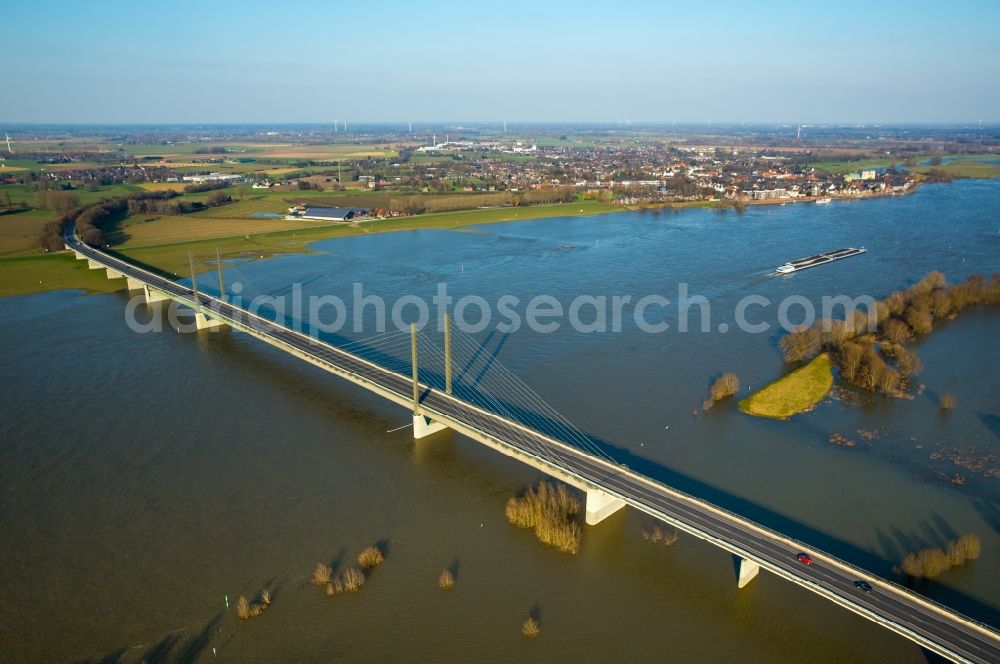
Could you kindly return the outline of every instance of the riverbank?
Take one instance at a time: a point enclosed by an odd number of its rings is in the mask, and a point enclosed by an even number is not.
[[[772,205],[783,205],[791,203],[816,203],[820,200],[827,199],[843,201],[868,200],[871,199],[896,197],[909,195],[917,191],[920,186],[919,182],[904,191],[870,192],[866,192],[849,195],[832,195],[820,197],[794,197],[776,198],[761,200],[754,200],[742,201],[746,206]]]
[[[580,201],[575,203],[476,210],[413,216],[349,223],[318,223],[278,230],[272,220],[247,220],[241,225],[233,220],[189,215],[185,216],[158,217],[134,224],[136,237],[111,247],[116,251],[170,274],[188,276],[188,254],[215,258],[217,248],[225,259],[259,260],[282,254],[306,252],[313,242],[334,238],[422,229],[455,229],[467,226],[498,222],[557,217],[583,216],[618,211],[622,208],[591,201]],[[116,291],[122,284],[97,277],[98,273],[87,269],[86,264],[74,261],[69,254],[47,254],[32,251],[0,256],[0,297],[32,294],[46,291],[77,288],[95,292]],[[185,237],[185,240],[156,241],[157,238]],[[122,230],[127,237],[131,225],[127,223]],[[263,226],[266,232],[252,232]]]
[[[625,210],[638,210],[644,206],[613,206],[591,200],[561,204],[485,209],[364,221],[353,223],[317,223],[278,230],[273,220],[235,220],[191,215],[183,216],[164,216],[124,226],[123,233],[128,239],[112,247],[116,251],[169,274],[187,277],[189,261],[188,255],[214,257],[217,250],[228,260],[260,260],[283,254],[307,252],[313,243],[327,239],[414,230],[453,230],[468,226],[509,221],[585,216]],[[94,291],[115,290],[116,282],[104,282],[104,288],[99,287],[99,280],[89,277],[88,270],[77,267],[69,269],[70,262],[49,260],[57,254],[24,253],[0,258],[0,277],[5,277],[0,290],[0,297],[29,294],[67,288],[79,288]],[[676,208],[705,206],[696,202],[675,204]],[[248,232],[263,226],[266,232]]]
[[[468,226],[499,222],[562,217],[585,216],[616,211],[622,209],[590,201],[573,202],[575,203],[489,209],[411,216],[351,223],[328,223],[318,222],[315,226],[262,233],[196,238],[189,241],[158,244],[145,244],[128,241],[113,248],[118,252],[169,273],[187,275],[188,251],[197,256],[214,256],[217,248],[225,259],[261,260],[279,254],[307,252],[310,245],[318,241],[336,238],[414,230],[453,230]],[[210,230],[212,219],[205,218],[203,228]]]
[[[334,238],[412,230],[433,229],[455,230],[466,226],[509,221],[594,215],[618,211],[701,208],[732,209],[731,205],[722,206],[723,202],[702,200],[651,204],[613,205],[588,200],[560,204],[482,209],[364,221],[355,223],[323,223],[282,227],[284,222],[271,219],[245,219],[196,215],[170,216],[161,215],[127,220],[118,234],[125,241],[112,245],[114,250],[172,275],[188,276],[188,254],[214,259],[218,249],[226,260],[262,260],[276,255],[307,252],[313,243]],[[20,252],[0,257],[0,276],[6,276],[0,288],[0,297],[28,294],[66,288],[78,288],[97,291],[116,290],[105,285],[102,289],[82,268],[68,269],[66,262],[50,262],[53,255],[31,252]],[[815,199],[797,198],[747,202],[751,205],[773,205],[815,202]],[[900,195],[891,193],[837,198],[845,200],[880,198]],[[904,193],[913,193],[917,186]]]

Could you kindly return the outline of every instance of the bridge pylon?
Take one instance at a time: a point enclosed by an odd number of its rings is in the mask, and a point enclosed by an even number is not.
[[[189,257],[190,275],[196,311],[200,308],[200,303],[197,278],[194,268],[193,254],[189,250]]]
[[[412,322],[410,326],[411,338],[411,354],[413,401],[412,405],[413,411],[413,434],[415,439],[419,439],[448,428],[444,424],[435,421],[423,415],[421,411],[420,400],[418,343],[416,325]],[[446,359],[446,365],[450,363],[450,352]]]
[[[444,313],[444,343],[445,385],[446,393],[452,395],[452,357],[451,322],[448,313]]]
[[[217,269],[219,285],[219,300],[225,300],[225,288],[223,276],[221,250],[217,247],[216,251],[217,257]]]
[[[217,328],[225,326],[225,323],[210,317],[204,313],[198,288],[197,276],[194,267],[193,253],[189,251],[189,260],[192,288],[194,299],[194,307],[193,305],[195,324],[197,330]],[[221,270],[220,272],[220,286],[221,284]]]

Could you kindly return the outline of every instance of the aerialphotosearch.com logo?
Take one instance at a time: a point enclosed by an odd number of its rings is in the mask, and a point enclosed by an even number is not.
[[[225,304],[248,312],[258,324],[272,325],[276,323],[313,337],[350,331],[355,334],[381,334],[393,328],[404,332],[413,323],[422,330],[430,326],[442,332],[445,314],[449,314],[455,328],[473,335],[491,328],[506,335],[526,328],[538,334],[551,334],[566,326],[581,334],[619,333],[629,324],[643,333],[662,334],[669,331],[710,333],[731,331],[730,323],[720,322],[713,327],[711,302],[704,296],[690,294],[687,282],[678,283],[674,301],[661,294],[634,295],[624,294],[581,294],[566,302],[544,292],[525,299],[512,294],[501,295],[491,302],[480,295],[451,296],[446,283],[437,283],[435,294],[429,298],[411,294],[396,297],[389,304],[383,296],[365,292],[363,282],[354,282],[349,300],[334,294],[304,295],[302,283],[294,283],[286,294],[244,297],[242,282],[233,283],[224,298]],[[870,332],[877,326],[876,300],[870,296],[822,296],[819,311],[811,299],[801,295],[790,295],[777,302],[777,326],[788,332],[814,324],[818,318],[857,321],[859,314],[866,318]],[[197,328],[188,307],[146,307],[143,295],[136,295],[126,305],[126,323],[138,334],[164,330],[164,324],[179,331],[190,331]],[[752,294],[742,297],[734,306],[731,319],[740,331],[757,334],[773,330],[768,314],[776,304],[764,295]],[[202,295],[202,307],[207,317],[225,321],[226,311],[217,299]]]

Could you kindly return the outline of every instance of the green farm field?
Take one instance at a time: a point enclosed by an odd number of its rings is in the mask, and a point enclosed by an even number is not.
[[[70,252],[56,254],[38,254],[0,257],[0,297],[23,295],[55,290],[72,289],[80,289],[92,292],[109,292],[121,289],[125,286],[124,280],[108,280],[105,270],[90,270],[86,261],[78,261]]]

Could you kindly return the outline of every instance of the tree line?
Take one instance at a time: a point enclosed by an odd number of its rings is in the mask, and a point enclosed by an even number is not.
[[[45,251],[59,251],[65,248],[63,238],[65,230],[70,224],[75,222],[77,232],[85,243],[97,247],[105,245],[105,233],[109,228],[127,215],[133,207],[133,201],[150,201],[159,202],[177,195],[171,191],[137,193],[124,197],[102,200],[89,206],[77,207],[62,214],[59,218],[44,225],[39,239],[40,247]]]
[[[23,200],[16,204],[13,203],[9,192],[5,190],[0,192],[0,214],[14,213],[28,209],[27,205]]]
[[[92,246],[99,247],[105,245],[104,232],[111,223],[123,217],[127,210],[127,199],[121,198],[102,201],[86,207],[81,207],[64,214],[56,220],[45,224],[40,239],[40,245],[44,251],[58,251],[64,248],[63,233],[70,224],[75,222],[77,232],[83,241]]]
[[[175,215],[186,214],[226,204],[232,201],[230,194],[224,191],[214,191],[203,201],[175,200],[177,196],[176,192],[168,191],[159,193],[169,194],[165,196],[156,198],[144,197],[132,197],[128,199],[128,211],[129,215],[142,214]]]
[[[62,213],[68,212],[80,206],[79,196],[75,193],[71,191],[39,189],[35,195],[36,207],[40,209],[47,209]]]
[[[187,193],[199,193],[221,189],[229,187],[231,183],[224,180],[219,180],[217,181],[209,181],[193,183],[185,186],[183,190]]]
[[[982,274],[973,275],[963,283],[949,285],[941,271],[932,271],[908,289],[894,292],[876,304],[875,317],[877,326],[874,332],[869,331],[869,315],[857,309],[849,320],[820,319],[813,326],[800,328],[783,337],[779,342],[785,361],[791,363],[810,359],[822,351],[828,351],[843,378],[852,384],[872,392],[895,393],[904,387],[908,377],[918,374],[923,367],[917,354],[905,344],[916,337],[930,333],[937,321],[954,319],[962,309],[975,305],[1000,305],[1000,273],[994,273],[989,280]]]
[[[459,193],[439,195],[416,194],[405,196],[393,196],[378,194],[336,197],[336,205],[347,207],[381,208],[390,212],[408,215],[437,213],[499,207],[512,207],[564,202],[572,202],[577,194],[572,187],[552,187],[521,192],[504,191],[484,193]],[[329,198],[296,198],[287,200],[292,204],[318,207],[329,206],[334,202]]]

